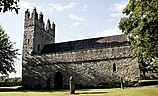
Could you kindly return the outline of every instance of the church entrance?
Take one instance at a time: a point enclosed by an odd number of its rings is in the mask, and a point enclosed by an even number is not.
[[[51,80],[50,75],[47,79],[46,83],[47,85],[47,89],[48,89],[52,88],[50,86]]]
[[[57,71],[54,77],[54,88],[57,89],[62,89],[63,87],[63,74],[62,76],[61,72],[58,71],[58,73]]]

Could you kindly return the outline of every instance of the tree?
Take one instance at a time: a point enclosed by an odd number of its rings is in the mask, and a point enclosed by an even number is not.
[[[14,65],[16,57],[17,59],[18,51],[17,53],[18,49],[14,49],[13,47],[14,43],[13,44],[10,40],[9,42],[9,37],[8,37],[6,33],[5,35],[5,32],[2,28],[0,25],[0,74],[8,75],[8,73],[15,72]]]
[[[4,12],[3,13],[7,11],[10,11],[15,10],[15,11],[18,15],[18,11],[19,9],[17,3],[20,1],[18,0],[0,0],[0,12]]]
[[[129,1],[128,5],[124,8],[123,12],[126,16],[122,18],[121,19],[119,23],[119,27],[125,35],[127,35],[132,46],[134,46],[136,53],[135,57],[137,57],[142,66],[141,69],[142,69],[141,71],[147,72],[148,70],[148,68],[151,69],[150,67],[152,67],[155,61],[158,57],[158,0],[129,0]]]

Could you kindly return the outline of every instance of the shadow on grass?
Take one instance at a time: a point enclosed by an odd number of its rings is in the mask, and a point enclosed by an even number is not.
[[[17,90],[18,89],[8,88],[0,88],[0,92],[16,92]]]
[[[59,90],[49,89],[40,90],[32,89],[25,89],[11,88],[0,88],[0,92],[54,92],[58,91],[63,92],[67,92],[67,90],[63,90],[57,89]]]
[[[61,92],[67,92],[70,90],[61,90],[63,89],[59,90],[61,89],[55,90],[56,89],[44,90],[37,90],[29,89],[25,90],[27,89],[23,90],[25,89],[11,88],[0,88],[0,92],[58,92],[56,91]],[[75,95],[84,94],[105,94],[109,92],[79,92],[74,94],[77,94]],[[82,91],[87,91],[90,89],[82,89]]]
[[[78,95],[81,94],[105,94],[109,92],[82,92],[80,93],[74,93]]]

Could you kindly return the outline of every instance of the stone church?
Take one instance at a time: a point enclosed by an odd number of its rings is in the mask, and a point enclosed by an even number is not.
[[[112,82],[119,82],[121,76],[125,81],[138,81],[140,78],[140,74],[139,65],[137,60],[132,58],[134,51],[130,45],[125,35],[120,35],[105,37],[92,38],[88,39],[59,43],[55,43],[55,23],[50,24],[50,20],[47,21],[46,26],[43,20],[43,13],[38,14],[34,8],[32,14],[30,14],[29,10],[25,11],[24,36],[23,44],[22,65],[22,87],[25,88],[61,88],[68,85],[70,76],[74,77],[76,85],[91,86],[96,86],[103,83]]]

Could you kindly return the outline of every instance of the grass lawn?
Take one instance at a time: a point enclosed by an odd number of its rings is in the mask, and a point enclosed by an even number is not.
[[[120,89],[116,88],[112,89],[86,89],[76,90],[76,94],[72,95],[69,94],[69,90],[63,90],[57,91],[49,90],[51,91],[43,90],[19,90],[19,91],[14,88],[0,88],[0,96],[158,96],[158,86],[156,87],[142,87],[130,88]]]

